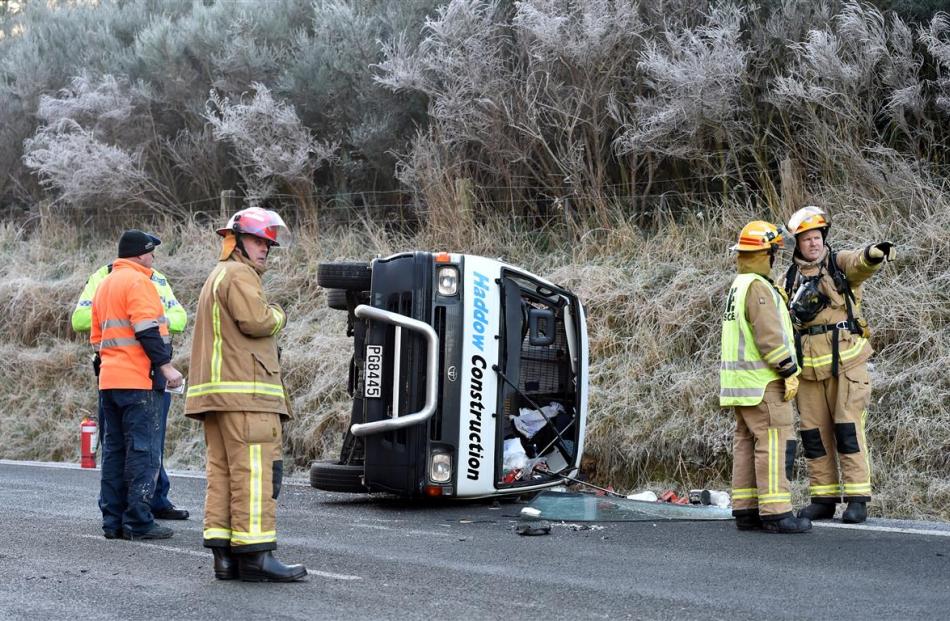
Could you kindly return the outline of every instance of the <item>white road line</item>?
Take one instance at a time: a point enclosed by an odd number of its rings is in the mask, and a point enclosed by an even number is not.
[[[398,532],[407,534],[428,536],[441,537],[453,537],[457,536],[456,534],[433,531],[428,531],[416,529],[410,529],[368,524],[353,524],[354,527],[359,528],[385,531]]]
[[[950,530],[936,530],[912,528],[894,527],[882,526],[864,523],[865,524],[848,524],[836,522],[816,521],[813,526],[828,528],[848,529],[852,530],[884,532],[939,536],[944,537],[950,537]]]
[[[93,468],[81,468],[79,464],[68,462],[46,462],[0,459],[0,465],[25,466],[59,469],[76,470],[87,470],[91,472],[100,472],[99,467]],[[200,471],[176,470],[166,470],[167,474],[172,477],[202,480],[206,478],[205,473]],[[292,477],[283,479],[282,484],[294,486],[310,486],[309,481],[303,478]]]
[[[128,541],[123,543],[144,546],[174,553],[184,554],[206,559],[212,560],[214,555],[204,552],[180,548],[142,541]],[[348,581],[362,580],[361,576],[341,574],[308,569],[307,574],[325,578]],[[95,535],[85,534],[80,534],[79,538],[98,540],[103,540],[104,537]]]

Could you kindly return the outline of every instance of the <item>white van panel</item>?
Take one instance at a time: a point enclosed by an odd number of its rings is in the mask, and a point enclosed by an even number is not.
[[[491,367],[497,364],[501,321],[500,288],[497,283],[502,265],[499,261],[467,255],[464,262],[463,285],[465,308],[463,335],[459,438],[458,443],[457,496],[489,495],[495,491],[495,428],[497,423],[496,412],[498,397],[498,377]]]

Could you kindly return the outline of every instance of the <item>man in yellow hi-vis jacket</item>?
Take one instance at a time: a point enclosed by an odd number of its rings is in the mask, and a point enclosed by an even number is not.
[[[280,491],[282,471],[282,446],[281,419],[289,416],[280,372],[276,334],[286,325],[286,317],[280,306],[266,302],[261,279],[271,247],[287,242],[287,227],[277,213],[256,207],[238,211],[218,233],[224,237],[219,261],[202,288],[197,309],[185,414],[203,421],[207,448],[207,481],[203,545],[213,550],[215,578],[287,582],[304,579],[308,571],[301,565],[284,565],[271,554],[276,547],[276,499]]]
[[[894,258],[894,243],[882,242],[858,250],[834,252],[825,243],[830,224],[824,211],[809,205],[794,213],[787,228],[797,241],[793,261],[785,276],[784,287],[790,298],[790,309],[796,332],[796,343],[802,368],[801,385],[797,403],[801,418],[801,437],[808,470],[810,503],[798,514],[813,520],[832,519],[837,503],[843,500],[849,504],[841,516],[844,523],[861,523],[867,519],[866,504],[871,498],[870,463],[865,425],[871,389],[867,361],[873,351],[868,340],[867,324],[861,316],[861,284],[881,267],[885,260]]]
[[[171,403],[171,395],[163,392],[162,399],[163,413],[161,417],[159,433],[162,452],[159,474],[151,504],[152,516],[157,519],[176,520],[188,519],[189,511],[178,508],[169,500],[170,481],[164,467],[163,455],[168,414]],[[71,317],[72,329],[78,333],[91,332],[92,301],[101,282],[112,272],[114,264],[110,263],[101,267],[90,275],[86,283]],[[152,269],[150,280],[158,292],[170,334],[181,334],[187,325],[187,314],[183,306],[178,302],[166,277],[157,270]],[[104,422],[100,403],[98,415],[99,445],[103,446]],[[97,378],[99,374],[100,357],[97,352],[94,358],[93,367]],[[156,237],[149,235],[158,245],[161,241]]]
[[[738,273],[731,286],[723,315],[720,372],[720,407],[735,407],[736,425],[733,448],[733,513],[739,530],[761,530],[774,533],[799,533],[811,530],[810,520],[793,516],[788,480],[795,453],[792,401],[797,389],[799,371],[795,356],[791,321],[782,295],[769,278],[777,250],[782,247],[782,238],[776,227],[764,221],[752,221],[743,228],[736,245]]]

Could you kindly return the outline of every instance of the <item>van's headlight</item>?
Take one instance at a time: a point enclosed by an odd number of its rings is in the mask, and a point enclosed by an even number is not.
[[[440,266],[437,271],[438,291],[440,295],[448,296],[455,295],[458,290],[459,272],[456,266],[447,265],[445,266]]]
[[[452,477],[452,461],[450,453],[440,452],[433,452],[430,457],[429,478],[432,482],[441,483],[445,483],[450,481]]]

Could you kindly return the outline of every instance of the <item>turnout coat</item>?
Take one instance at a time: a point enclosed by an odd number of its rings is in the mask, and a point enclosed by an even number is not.
[[[205,413],[218,411],[235,412],[266,412],[279,414],[284,418],[290,418],[281,377],[276,336],[286,324],[286,315],[279,305],[268,303],[264,295],[260,270],[236,249],[228,258],[219,262],[206,281],[200,294],[196,315],[185,410],[186,416],[202,420]]]

